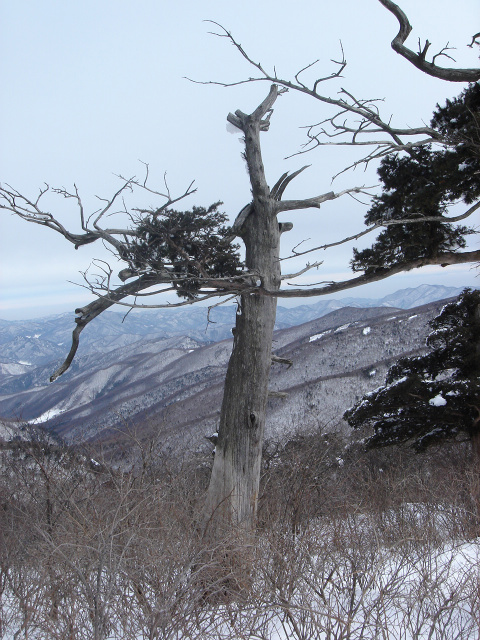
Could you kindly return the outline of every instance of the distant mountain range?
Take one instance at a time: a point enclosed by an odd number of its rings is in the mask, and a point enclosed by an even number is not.
[[[129,315],[122,325],[121,314],[111,313],[94,323],[79,355],[68,372],[52,385],[47,379],[58,362],[51,362],[68,351],[73,319],[65,315],[24,322],[0,322],[0,338],[4,374],[0,377],[0,417],[38,422],[70,441],[99,440],[117,447],[121,441],[127,449],[125,431],[141,431],[141,437],[155,434],[163,450],[176,452],[197,449],[206,442],[204,436],[216,430],[226,367],[231,349],[231,339],[212,342],[206,322],[206,310],[191,308],[187,311],[170,310],[147,314]],[[425,286],[407,289],[377,301],[349,298],[278,310],[278,324],[285,326],[275,332],[274,352],[293,361],[293,367],[273,365],[270,384],[272,390],[287,393],[286,399],[272,398],[269,403],[267,437],[280,440],[300,427],[304,429],[346,429],[341,417],[344,411],[366,392],[382,384],[389,365],[401,355],[424,352],[429,320],[437,314],[443,303],[435,300],[458,295],[462,289]],[[222,332],[229,337],[234,318],[234,308],[214,308],[214,336]],[[425,304],[409,312],[419,299]]]
[[[235,320],[236,305],[231,304],[213,308],[208,316],[207,308],[193,305],[185,308],[164,309],[133,312],[127,315],[117,312],[107,311],[85,328],[82,334],[77,357],[117,350],[144,339],[168,338],[175,336],[188,336],[200,342],[216,342],[230,337]],[[0,377],[25,374],[35,366],[55,363],[50,368],[63,359],[69,351],[74,323],[74,314],[64,314],[31,320],[15,321],[0,320]],[[459,295],[462,288],[427,285],[422,285],[416,288],[404,289],[379,299],[372,299],[348,297],[337,300],[322,300],[316,303],[287,308],[279,306],[277,312],[276,330],[301,324],[347,306],[359,308],[380,307],[409,309],[419,305]]]

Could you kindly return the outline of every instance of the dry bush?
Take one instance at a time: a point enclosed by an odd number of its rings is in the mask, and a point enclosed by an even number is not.
[[[477,536],[479,531],[478,505],[480,475],[467,445],[444,446],[421,455],[400,447],[365,452],[361,443],[351,443],[347,438],[334,434],[311,434],[296,436],[283,448],[276,446],[266,448],[259,515],[260,527],[268,526],[271,521],[282,521],[295,531],[315,519],[328,517],[342,520],[351,514],[362,513],[377,517],[379,530],[389,530],[389,536],[397,540],[416,533],[430,539],[438,534],[440,540],[446,537],[463,539]],[[422,519],[418,512],[413,517],[411,505],[422,504]]]
[[[182,463],[158,455],[155,448],[141,444],[140,464],[123,472],[104,463],[100,452],[79,453],[47,443],[15,443],[2,450],[0,494],[0,638],[129,640],[130,639],[259,638],[333,639],[478,638],[479,629],[478,535],[475,486],[478,478],[464,450],[439,451],[426,458],[399,451],[365,452],[337,437],[312,435],[297,438],[285,447],[270,448],[265,455],[257,537],[253,538],[235,530],[213,541],[200,538],[195,525],[202,502],[209,461],[202,457]]]

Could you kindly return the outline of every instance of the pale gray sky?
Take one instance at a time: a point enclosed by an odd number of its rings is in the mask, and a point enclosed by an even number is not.
[[[341,39],[348,64],[341,81],[333,82],[323,91],[335,94],[342,86],[361,98],[386,98],[381,110],[384,116],[392,114],[395,124],[416,126],[429,120],[436,103],[459,94],[464,85],[439,81],[420,73],[392,51],[389,43],[397,31],[397,21],[375,0],[298,0],[294,5],[284,0],[244,0],[241,4],[227,0],[185,0],[181,2],[150,0],[84,0],[78,3],[61,0],[2,0],[0,56],[2,87],[0,106],[0,180],[33,197],[45,181],[53,187],[79,188],[86,206],[93,210],[98,207],[94,195],[108,197],[120,186],[114,174],[141,175],[140,160],[150,163],[153,184],[161,184],[166,170],[171,191],[178,194],[194,179],[198,191],[178,208],[221,201],[232,219],[249,200],[249,186],[238,139],[226,131],[226,114],[234,110],[252,111],[269,91],[266,82],[229,88],[192,84],[185,79],[234,81],[250,76],[253,71],[226,40],[209,35],[212,26],[202,20],[215,20],[231,30],[252,57],[285,78],[319,57],[319,75],[332,72],[331,58],[339,59]],[[1,318],[12,319],[69,311],[91,299],[87,292],[68,282],[81,282],[79,271],[86,269],[93,257],[107,257],[100,247],[90,246],[77,250],[55,233],[1,213]],[[330,177],[357,157],[345,148],[322,148],[306,156],[283,159],[299,149],[304,135],[300,127],[333,114],[310,98],[289,93],[277,100],[270,131],[263,136],[265,166],[270,185],[285,171],[312,164],[289,188],[289,197],[309,197],[331,190]],[[479,54],[466,46],[480,24],[477,0],[400,0],[415,29],[407,42],[415,49],[418,37],[432,41],[432,52],[451,42],[459,66],[477,66]],[[285,216],[296,225],[285,237],[285,250],[307,237],[319,245],[362,229],[365,208],[348,198],[317,209]],[[423,282],[461,286],[479,284],[476,273],[468,267],[427,268],[344,294],[374,297]],[[320,256],[326,262],[312,277],[313,281],[347,277],[351,246]],[[47,199],[49,208],[69,226],[78,228],[76,211],[68,201],[58,198]],[[334,190],[376,182],[374,170],[346,173],[334,183]],[[288,273],[302,266],[306,260],[284,264]],[[371,244],[370,237],[359,247]]]

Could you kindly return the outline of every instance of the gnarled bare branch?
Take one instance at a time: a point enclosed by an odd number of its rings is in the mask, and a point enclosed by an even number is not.
[[[385,220],[369,226],[358,233],[345,237],[335,242],[329,243],[311,248],[303,251],[297,251],[295,246],[291,255],[280,259],[283,261],[318,251],[325,250],[357,240],[366,235],[379,229],[394,225],[398,225],[417,224],[425,222],[452,223],[461,221],[471,216],[476,211],[480,209],[480,201],[470,207],[462,214],[455,216],[424,216],[399,219]],[[302,241],[301,244],[306,241]]]
[[[120,177],[124,184],[109,198],[96,197],[106,204],[86,217],[83,203],[76,184],[72,193],[64,188],[51,188],[46,184],[34,201],[9,185],[0,185],[0,209],[10,212],[28,222],[47,227],[59,233],[75,246],[75,248],[101,240],[112,247],[122,257],[125,252],[125,242],[128,237],[133,237],[137,235],[134,228],[104,228],[100,226],[101,220],[111,209],[121,195],[127,190],[132,191],[135,186],[167,200],[156,210],[157,215],[178,201],[194,193],[193,181],[180,196],[172,198],[167,186],[167,194],[151,189],[145,185],[148,174],[147,164],[147,176],[142,183],[134,177],[128,179]],[[76,233],[69,230],[61,223],[59,219],[41,206],[42,198],[49,192],[59,195],[66,199],[72,199],[76,201],[78,208],[81,228],[84,233]],[[88,225],[93,218],[92,226]]]
[[[257,288],[249,274],[244,274],[235,278],[217,278],[205,279],[201,287],[213,290],[199,296],[193,300],[186,300],[182,302],[150,305],[137,302],[137,297],[155,295],[173,290],[173,287],[159,291],[141,293],[145,290],[160,284],[175,281],[175,275],[150,273],[142,275],[132,282],[112,289],[110,287],[110,281],[111,271],[107,265],[104,279],[100,279],[94,284],[89,281],[85,273],[84,277],[88,284],[87,288],[98,297],[91,303],[75,310],[76,316],[75,320],[76,326],[72,334],[72,346],[64,362],[50,377],[51,383],[68,370],[78,349],[80,334],[88,324],[111,306],[116,305],[132,308],[152,309],[180,307],[208,300],[214,297],[231,296],[233,291],[236,294],[243,291],[247,291]],[[135,297],[135,302],[124,302],[127,297]]]
[[[353,278],[338,282],[330,282],[321,288],[311,287],[307,289],[291,289],[272,292],[264,289],[259,292],[263,295],[269,295],[282,298],[303,297],[311,297],[325,295],[345,290],[366,284],[382,280],[398,273],[429,265],[438,265],[444,267],[451,265],[457,264],[480,263],[480,250],[476,250],[465,252],[446,252],[440,253],[433,257],[419,259],[408,262],[401,263],[385,269],[381,269],[373,273],[364,274]]]
[[[94,319],[104,311],[116,303],[120,302],[124,298],[135,294],[143,289],[153,286],[161,281],[160,277],[149,274],[141,277],[131,283],[121,286],[107,296],[103,296],[82,308],[78,308],[74,311],[77,316],[75,319],[76,326],[72,335],[72,345],[67,357],[60,367],[49,377],[52,383],[68,369],[78,349],[80,335],[84,328]]]
[[[320,208],[321,204],[327,201],[333,200],[348,194],[357,193],[367,193],[364,187],[353,187],[337,193],[332,191],[312,198],[300,200],[291,200],[279,201],[276,205],[276,213],[293,210],[298,210],[310,208]]]
[[[297,272],[296,273],[283,275],[281,278],[281,280],[293,279],[298,277],[311,270],[317,268],[323,264],[323,261],[319,261],[312,264],[307,264],[304,268]]]
[[[376,146],[375,150],[363,158],[353,163],[349,168],[380,158],[395,151],[410,151],[415,147],[435,142],[444,142],[440,133],[429,127],[399,128],[392,126],[391,118],[386,119],[381,116],[377,105],[378,99],[358,99],[350,92],[343,88],[339,92],[339,97],[333,97],[319,93],[319,87],[325,82],[339,77],[347,63],[344,57],[341,62],[332,61],[341,68],[328,76],[315,78],[308,86],[305,81],[299,79],[300,74],[314,66],[318,61],[305,66],[294,75],[294,80],[280,78],[275,69],[272,74],[260,63],[254,61],[230,32],[218,23],[213,23],[220,28],[220,33],[212,34],[227,39],[239,52],[246,61],[258,71],[259,75],[239,81],[226,82],[189,80],[196,83],[228,87],[246,83],[267,81],[273,83],[283,90],[292,90],[308,95],[318,101],[337,109],[335,114],[319,123],[307,126],[308,140],[302,150],[291,155],[305,153],[324,144],[343,144],[359,146]],[[241,129],[241,112],[229,114],[228,122]],[[379,133],[385,135],[383,139],[378,138]],[[333,143],[331,138],[341,138]],[[332,131],[327,130],[324,125],[328,125]],[[325,143],[322,138],[328,138]]]
[[[307,165],[289,175],[289,173],[287,172],[283,174],[271,190],[270,195],[276,200],[281,200],[281,199],[286,188],[291,181],[311,165]]]
[[[433,56],[432,62],[426,61],[426,53],[431,43],[427,39],[423,48],[419,46],[419,52],[415,53],[404,44],[412,30],[412,28],[406,15],[399,6],[390,0],[379,0],[379,2],[397,18],[400,26],[399,32],[392,41],[391,45],[393,50],[410,62],[410,63],[423,72],[434,77],[453,82],[474,82],[480,80],[480,69],[476,68],[466,69],[455,69],[440,67],[434,63],[438,56],[445,56],[454,59],[444,52],[452,48],[447,45],[439,52]],[[472,38],[472,46],[478,36],[478,34]]]

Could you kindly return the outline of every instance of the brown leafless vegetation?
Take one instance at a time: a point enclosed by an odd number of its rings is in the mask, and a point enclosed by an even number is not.
[[[271,638],[478,638],[480,605],[478,571],[479,482],[467,449],[442,449],[425,457],[400,450],[364,453],[360,446],[347,446],[338,435],[298,435],[284,447],[270,445],[265,448],[259,511],[259,531],[254,541],[234,532],[223,540],[204,541],[196,529],[212,461],[208,455],[183,463],[155,456],[153,447],[143,446],[137,470],[114,470],[90,453],[84,455],[44,441],[4,443],[1,453],[0,517],[0,638],[82,639]]]

